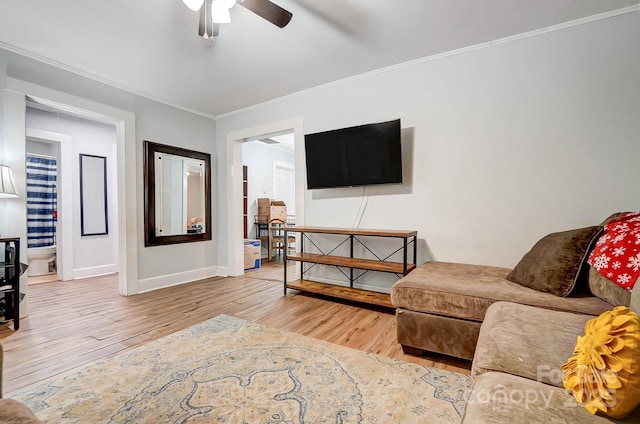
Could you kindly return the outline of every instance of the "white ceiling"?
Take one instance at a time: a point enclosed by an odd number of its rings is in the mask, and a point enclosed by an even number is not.
[[[220,35],[214,44],[208,47],[197,35],[198,14],[189,10],[180,0],[82,0],[0,0],[0,48],[40,59],[142,95],[185,109],[209,116],[216,116],[316,86],[387,66],[638,4],[637,0],[273,0],[294,14],[288,27],[280,29],[240,6],[231,9],[232,23],[221,26]]]

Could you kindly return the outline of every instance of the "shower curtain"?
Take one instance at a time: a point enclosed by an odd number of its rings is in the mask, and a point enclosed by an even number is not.
[[[27,248],[51,246],[56,244],[57,198],[57,160],[53,158],[27,154],[26,161],[27,213]]]

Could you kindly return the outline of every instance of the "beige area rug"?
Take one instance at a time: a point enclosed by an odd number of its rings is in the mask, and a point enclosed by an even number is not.
[[[300,423],[459,423],[470,384],[469,376],[382,357],[270,328],[222,315],[107,360],[94,363],[78,372],[43,383],[15,394],[14,398],[27,404],[41,420],[51,423],[207,423],[269,424]]]

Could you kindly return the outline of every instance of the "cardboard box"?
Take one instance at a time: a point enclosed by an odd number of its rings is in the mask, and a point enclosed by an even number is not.
[[[266,198],[257,198],[258,209],[258,213],[256,219],[256,223],[267,223],[274,219],[282,220],[282,222],[286,222],[286,207],[285,202]]]
[[[281,201],[272,201],[271,203],[269,217],[269,221],[276,219],[283,222],[281,223],[286,223],[286,217],[287,215],[285,202]]]
[[[272,199],[266,198],[257,198],[258,209],[258,213],[256,219],[256,223],[268,223],[269,218],[270,214],[270,207]]]
[[[261,244],[260,240],[248,239],[244,239],[244,269],[247,270],[258,269],[261,265]]]

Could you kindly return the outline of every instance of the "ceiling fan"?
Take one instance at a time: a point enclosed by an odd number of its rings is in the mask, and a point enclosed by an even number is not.
[[[275,4],[269,0],[182,0],[187,7],[194,11],[200,11],[199,35],[208,40],[213,41],[215,36],[219,35],[219,24],[231,22],[230,9],[237,3],[280,28],[284,28],[290,21],[292,17],[292,13]]]

